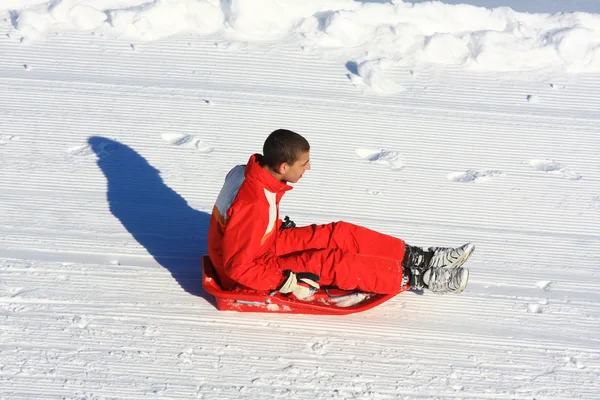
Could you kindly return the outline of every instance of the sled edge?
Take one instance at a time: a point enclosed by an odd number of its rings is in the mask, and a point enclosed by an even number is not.
[[[223,290],[217,282],[215,269],[208,255],[204,255],[201,262],[203,274],[202,283],[205,291],[215,297],[217,309],[221,311],[254,312],[301,314],[332,315],[346,315],[366,311],[377,306],[394,297],[397,294],[368,294],[368,298],[348,307],[342,307],[326,301],[327,294],[323,291],[319,291],[311,300],[306,301],[283,295],[279,293],[271,296],[267,293],[248,293]],[[405,287],[401,292],[409,288]],[[348,291],[348,295],[354,294]]]

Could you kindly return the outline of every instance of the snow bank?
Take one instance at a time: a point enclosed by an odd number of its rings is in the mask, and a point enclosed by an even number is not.
[[[347,50],[345,56],[350,57],[360,66],[359,77],[373,84],[375,91],[393,93],[403,90],[389,81],[382,71],[381,65],[416,65],[421,63],[458,66],[485,71],[518,71],[544,69],[563,70],[573,72],[600,71],[600,14],[580,13],[536,14],[520,13],[506,7],[491,9],[462,4],[452,5],[436,2],[412,4],[400,1],[392,3],[364,3],[348,0],[226,0],[156,0],[144,3],[132,0],[99,0],[93,1],[59,0],[44,2],[31,0],[23,2],[10,1],[0,4],[0,13],[5,14],[23,41],[34,39],[51,30],[97,31],[142,40],[154,40],[184,32],[205,35],[220,35],[231,40],[277,40],[291,38],[308,51]]]

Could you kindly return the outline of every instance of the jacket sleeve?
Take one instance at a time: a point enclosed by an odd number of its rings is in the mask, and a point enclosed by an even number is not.
[[[243,202],[239,202],[230,208],[230,213],[223,240],[223,256],[226,274],[235,281],[247,287],[257,290],[272,290],[278,287],[283,280],[283,273],[278,264],[276,254],[259,254],[262,239],[268,226],[268,216],[263,214],[256,204]]]

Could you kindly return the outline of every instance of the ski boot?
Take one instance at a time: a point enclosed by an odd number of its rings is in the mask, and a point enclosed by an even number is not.
[[[428,250],[418,247],[406,245],[404,258],[402,263],[404,270],[404,282],[408,281],[412,289],[418,290],[426,288],[437,293],[446,293],[450,292],[459,293],[463,291],[468,283],[469,271],[461,267],[468,258],[474,249],[474,244],[468,243],[457,248],[430,247]]]

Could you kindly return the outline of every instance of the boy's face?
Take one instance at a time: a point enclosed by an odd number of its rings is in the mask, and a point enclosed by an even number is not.
[[[305,152],[300,154],[296,161],[292,164],[285,163],[279,168],[283,169],[282,180],[292,183],[296,183],[303,176],[304,172],[311,169],[310,162],[310,152]]]

